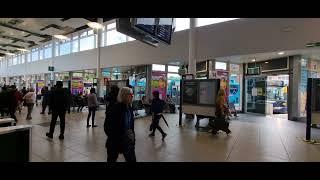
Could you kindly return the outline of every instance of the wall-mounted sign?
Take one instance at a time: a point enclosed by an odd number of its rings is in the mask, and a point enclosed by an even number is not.
[[[54,71],[54,67],[53,66],[49,66],[48,69],[48,71]]]

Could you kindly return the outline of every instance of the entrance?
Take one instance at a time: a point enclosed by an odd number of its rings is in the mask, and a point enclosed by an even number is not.
[[[261,114],[265,115],[269,115],[275,118],[288,119],[288,112],[287,105],[288,97],[289,75],[285,74],[286,75],[276,75],[252,76],[246,78],[246,112]]]

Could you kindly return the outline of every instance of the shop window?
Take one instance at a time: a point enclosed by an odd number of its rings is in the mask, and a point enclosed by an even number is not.
[[[226,70],[227,68],[227,63],[221,62],[215,62],[215,69],[218,70],[216,69],[222,70]]]
[[[181,31],[187,29],[191,28],[190,27],[190,18],[175,18],[175,32]]]
[[[165,71],[165,65],[157,64],[152,64],[152,70],[155,71]]]
[[[208,25],[212,24],[216,24],[219,23],[233,20],[238,19],[240,18],[197,18],[196,21],[196,26],[199,27]]]
[[[179,66],[168,66],[168,72],[178,73],[179,71]]]

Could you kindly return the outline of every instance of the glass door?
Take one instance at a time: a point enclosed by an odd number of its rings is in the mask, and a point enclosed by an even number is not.
[[[246,86],[247,84],[246,93],[246,111],[249,112],[261,114],[267,114],[266,99],[266,93],[267,81],[267,77],[265,76],[257,76],[255,77],[247,77],[246,80]]]

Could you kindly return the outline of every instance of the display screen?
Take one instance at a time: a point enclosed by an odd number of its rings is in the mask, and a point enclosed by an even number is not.
[[[135,27],[136,27],[152,35],[155,35],[156,25],[156,18],[136,18],[136,22]]]
[[[200,81],[199,84],[199,104],[208,105],[213,105],[215,104],[218,87],[218,81]]]
[[[166,43],[170,44],[171,43],[172,29],[173,22],[173,18],[159,18],[159,23],[156,30],[156,38],[165,42]]]
[[[193,80],[189,80],[191,81],[184,81],[183,84],[184,82],[183,93],[183,103],[192,104],[197,104],[198,100],[197,89],[198,89],[197,85],[197,81]]]

